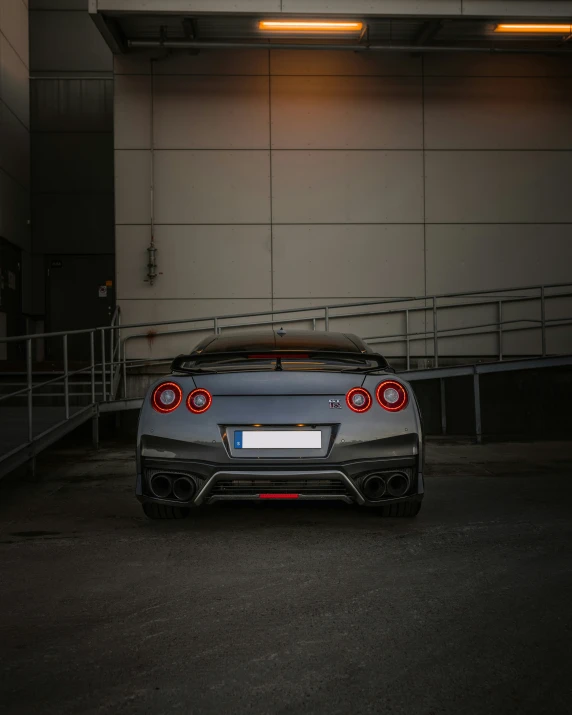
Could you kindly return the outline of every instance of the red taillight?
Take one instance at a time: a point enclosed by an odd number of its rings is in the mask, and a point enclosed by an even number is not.
[[[372,400],[370,393],[366,390],[360,387],[356,387],[349,390],[346,396],[346,403],[351,410],[358,413],[362,413],[367,411],[371,408]]]
[[[204,413],[208,410],[212,403],[212,395],[205,389],[200,388],[192,391],[189,395],[186,403],[189,410],[196,414]]]
[[[390,379],[379,384],[376,390],[376,396],[379,403],[385,410],[395,412],[399,411],[405,408],[408,403],[408,395],[405,387],[398,382]]]
[[[180,404],[182,400],[182,389],[177,383],[167,382],[159,385],[155,388],[152,394],[151,401],[153,408],[160,413],[168,413],[174,411]]]
[[[258,495],[260,499],[296,499],[300,496],[297,494],[281,493],[266,493]]]

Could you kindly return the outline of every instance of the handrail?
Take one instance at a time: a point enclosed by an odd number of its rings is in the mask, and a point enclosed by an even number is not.
[[[501,299],[504,303],[517,302],[538,301],[540,296],[525,296],[517,298],[512,296],[508,298],[498,298],[477,303],[456,303],[437,306],[439,310],[459,308],[477,307],[496,304]],[[373,311],[345,313],[328,316],[331,319],[339,319],[349,317],[373,317],[377,315],[388,315],[402,313],[405,309],[400,308],[381,312]],[[222,327],[231,328],[250,326],[254,327],[280,323],[283,324],[301,322],[306,318],[292,318],[281,321],[273,318],[271,320],[263,321],[242,323],[222,326],[218,325],[219,331]],[[186,330],[156,332],[152,335],[154,339],[161,336],[205,331],[203,327],[199,328],[190,328]],[[313,310],[318,311],[328,308],[331,310],[333,306],[289,310],[283,312],[300,312]],[[416,306],[406,309],[410,312],[419,312],[431,309],[427,306]],[[147,332],[126,336],[125,341],[137,338],[148,338]],[[572,292],[568,292],[547,296],[548,298],[565,297],[572,297]],[[213,320],[213,317],[195,320],[175,321],[169,324],[196,322],[203,320]],[[247,314],[252,316],[265,315],[270,315],[270,312]],[[217,320],[230,319],[234,316],[219,316]],[[360,306],[365,304],[344,304],[343,307]],[[420,299],[404,299],[400,302],[416,301]],[[139,326],[130,325],[123,327],[130,328]],[[159,325],[164,323],[154,323],[148,325]],[[284,311],[273,311],[276,314]]]
[[[456,328],[444,328],[438,331],[439,337],[465,337],[497,334],[497,323],[484,323],[468,327],[464,326]],[[126,362],[128,368],[156,364],[171,364],[173,360],[172,355],[154,358],[129,358]],[[516,319],[504,321],[504,325],[512,323],[525,323],[530,322],[537,324],[533,326],[527,326],[507,327],[504,332],[509,333],[537,329],[540,322],[533,319]],[[384,336],[376,336],[364,338],[365,341],[370,343],[383,341],[394,342],[405,339],[406,333],[401,333]],[[433,336],[433,330],[407,333],[411,340],[427,340],[427,336]],[[553,328],[562,325],[572,325],[572,318],[568,319],[547,319],[546,323],[554,323]],[[475,332],[478,328],[492,327],[492,329]],[[173,331],[173,335],[192,331]],[[456,331],[456,335],[448,336],[448,332]],[[192,329],[193,333],[201,329]],[[165,335],[172,334],[165,331]]]
[[[162,321],[154,321],[121,325],[111,325],[85,329],[33,334],[0,338],[0,342],[8,342],[21,341],[27,339],[62,337],[68,335],[89,334],[92,330],[107,331],[164,325],[172,325],[193,322],[209,322],[270,315],[330,311],[334,309],[358,307],[369,305],[382,305],[395,303],[439,300],[444,298],[491,296],[497,293],[503,293],[497,298],[504,300],[511,297],[505,294],[520,291],[538,291],[556,288],[572,287],[572,282],[566,283],[543,284],[505,289],[499,288],[488,290],[416,296],[406,296],[385,298],[354,303],[344,303],[319,306],[290,308],[284,309],[269,309],[264,311],[172,320]],[[520,296],[525,300],[532,296]],[[515,295],[513,299],[519,299]],[[347,314],[350,318],[353,314]]]

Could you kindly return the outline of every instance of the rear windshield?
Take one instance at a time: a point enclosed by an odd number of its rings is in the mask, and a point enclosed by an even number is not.
[[[202,356],[200,360],[189,357],[178,362],[176,369],[195,372],[267,371],[325,371],[332,372],[372,370],[379,367],[379,361],[368,359],[366,355],[358,355],[354,358],[350,357],[315,357],[304,354],[299,355],[253,355],[226,357],[213,355],[206,358]]]

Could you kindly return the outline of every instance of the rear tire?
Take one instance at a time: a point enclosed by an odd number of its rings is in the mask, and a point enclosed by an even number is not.
[[[379,515],[383,517],[390,517],[413,518],[417,516],[421,508],[421,501],[410,501],[379,506],[378,507],[374,507]]]
[[[189,516],[189,508],[169,506],[150,502],[148,502],[143,504],[143,511],[148,518],[154,520],[164,520],[183,519]]]

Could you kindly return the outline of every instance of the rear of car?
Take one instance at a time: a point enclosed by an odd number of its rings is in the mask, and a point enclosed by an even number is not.
[[[204,340],[191,354],[175,359],[172,375],[151,385],[140,414],[137,448],[137,494],[148,517],[177,518],[187,515],[192,508],[228,500],[337,500],[377,508],[386,516],[413,516],[418,513],[423,495],[423,445],[419,410],[409,385],[391,371],[383,357],[372,352],[358,337],[344,334],[308,332],[290,333],[268,331]]]

